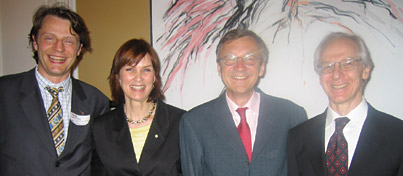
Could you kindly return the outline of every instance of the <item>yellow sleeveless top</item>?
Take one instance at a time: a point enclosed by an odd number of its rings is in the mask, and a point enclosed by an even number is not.
[[[148,133],[150,129],[151,123],[149,125],[138,128],[129,128],[133,145],[135,151],[136,157],[137,162],[139,162],[141,156],[142,150],[144,146]]]

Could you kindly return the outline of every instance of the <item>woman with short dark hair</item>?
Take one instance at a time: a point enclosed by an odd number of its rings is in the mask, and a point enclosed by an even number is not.
[[[178,125],[180,117],[185,111],[167,104],[163,102],[164,96],[161,90],[160,64],[159,59],[154,49],[145,40],[132,39],[123,44],[116,53],[109,77],[109,81],[112,93],[112,99],[118,104],[116,109],[95,119],[93,127],[93,133],[95,144],[95,149],[104,167],[109,175],[117,175],[121,176],[126,175],[159,176],[165,175],[170,176],[181,175]]]

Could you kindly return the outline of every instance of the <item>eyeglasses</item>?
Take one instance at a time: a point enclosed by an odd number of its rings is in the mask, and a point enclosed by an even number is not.
[[[362,61],[362,59],[347,58],[337,62],[325,62],[318,65],[318,67],[320,71],[320,73],[325,74],[333,73],[335,69],[335,64],[338,63],[341,70],[344,71],[348,71],[353,69],[357,66],[357,62],[360,61]]]
[[[242,60],[242,63],[245,65],[252,66],[256,64],[261,58],[254,55],[257,53],[250,53],[252,54],[248,54],[242,57],[238,57],[234,55],[230,54],[223,56],[225,57],[219,58],[218,57],[217,62],[220,62],[226,65],[226,66],[230,66],[234,65],[239,61],[237,60]]]

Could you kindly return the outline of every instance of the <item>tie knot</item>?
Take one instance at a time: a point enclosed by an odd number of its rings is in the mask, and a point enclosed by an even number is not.
[[[245,114],[245,113],[248,108],[249,107],[245,107],[241,108],[238,108],[236,111],[240,114]]]
[[[48,86],[44,88],[53,96],[51,97],[54,97],[58,96],[58,93],[63,91],[64,90],[63,87],[60,87],[56,89],[57,88],[53,88]]]
[[[241,117],[241,118],[245,118],[245,113],[248,108],[246,107],[242,107],[244,108],[239,108],[236,110],[237,112]]]
[[[341,118],[337,118],[335,119],[336,125],[336,130],[343,130],[343,129],[345,126],[350,120],[349,118],[345,117],[339,117]]]

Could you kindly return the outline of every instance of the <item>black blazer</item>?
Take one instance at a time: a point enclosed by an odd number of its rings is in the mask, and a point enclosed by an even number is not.
[[[116,109],[97,118],[93,125],[93,135],[95,143],[95,149],[108,174],[103,173],[98,175],[127,176],[134,176],[138,175],[145,176],[175,176],[181,174],[180,161],[179,136],[178,127],[180,118],[185,111],[167,104],[158,99],[156,112],[138,164],[136,160],[136,155],[133,146],[128,125],[124,115],[123,105],[119,105]]]
[[[57,156],[50,130],[42,98],[35,75],[35,69],[30,70],[30,71],[18,74],[5,76],[0,78],[0,175],[8,176],[11,175],[46,175],[70,176],[75,175],[90,175],[91,154],[93,147],[91,144],[91,134],[90,125],[95,117],[109,110],[109,102],[108,98],[95,88],[81,81],[72,78],[72,96],[71,111],[78,115],[90,115],[90,122],[86,125],[77,125],[70,121],[68,136],[66,142],[65,149],[59,157]]]
[[[378,111],[369,104],[367,117],[364,123],[348,173],[349,176],[403,176],[403,121],[382,112]],[[322,176],[327,174],[327,169],[325,165],[325,142],[324,140],[325,132],[326,110],[325,112],[290,130],[288,140],[288,152],[289,176]]]

